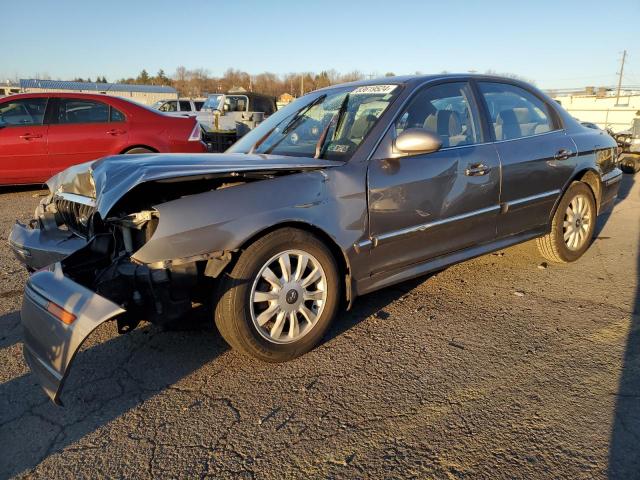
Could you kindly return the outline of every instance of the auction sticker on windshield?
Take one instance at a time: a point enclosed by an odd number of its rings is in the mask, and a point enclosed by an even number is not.
[[[352,91],[350,95],[369,94],[387,94],[393,92],[397,87],[397,85],[371,85],[359,87]]]

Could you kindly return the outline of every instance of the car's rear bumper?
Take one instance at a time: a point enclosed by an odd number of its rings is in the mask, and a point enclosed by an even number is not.
[[[56,263],[51,270],[43,270],[30,277],[26,284],[21,314],[24,339],[24,358],[44,390],[54,403],[60,404],[59,397],[62,386],[75,355],[86,338],[101,324],[116,317],[124,312],[121,307],[75,282],[63,274],[60,264]],[[54,312],[63,310],[74,321],[67,324],[57,317]]]
[[[606,211],[613,203],[617,196],[622,178],[622,172],[619,168],[615,168],[610,172],[602,176],[602,191],[599,214]]]
[[[52,264],[63,259],[86,244],[86,240],[68,231],[57,229],[47,230],[39,228],[32,228],[16,221],[9,237],[9,244],[18,260],[30,269],[36,270]]]

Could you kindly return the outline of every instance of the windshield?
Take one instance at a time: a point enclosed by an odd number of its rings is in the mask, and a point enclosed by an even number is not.
[[[160,100],[162,101],[158,101],[152,104],[151,108],[156,109],[157,109],[164,104],[164,100]]]
[[[222,97],[222,95],[210,95],[207,99],[202,106],[201,110],[220,110],[220,101]]]
[[[371,86],[337,88],[324,92],[317,92],[303,97],[271,116],[229,149],[229,153],[257,153],[283,155],[301,157],[312,157],[346,161],[350,158],[400,90],[399,85],[369,85]]]

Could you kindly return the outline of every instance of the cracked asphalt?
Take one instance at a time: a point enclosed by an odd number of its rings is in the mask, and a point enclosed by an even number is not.
[[[42,478],[151,477],[200,478],[640,478],[640,296],[638,292],[640,185],[626,174],[614,212],[600,218],[597,239],[582,260],[570,265],[541,264],[534,241],[460,264],[432,276],[409,282],[358,299],[352,311],[342,313],[323,344],[305,356],[284,365],[263,364],[230,351],[208,321],[177,332],[146,325],[120,337],[112,323],[104,324],[89,338],[75,361],[62,396],[63,409],[49,403],[23,362],[18,310],[26,274],[12,256],[5,241],[0,246],[0,477]],[[15,217],[27,221],[39,199],[39,190],[7,189],[0,192],[0,236],[6,240]]]

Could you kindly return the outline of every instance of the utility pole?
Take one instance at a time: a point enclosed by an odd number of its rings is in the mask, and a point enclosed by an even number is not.
[[[304,94],[304,74],[301,74],[300,81],[300,96],[303,96]]]
[[[626,57],[626,50],[624,50],[621,62],[621,65],[619,73],[619,78],[617,90],[616,101],[616,107],[619,103],[619,101],[621,89],[623,74],[624,65]]]

